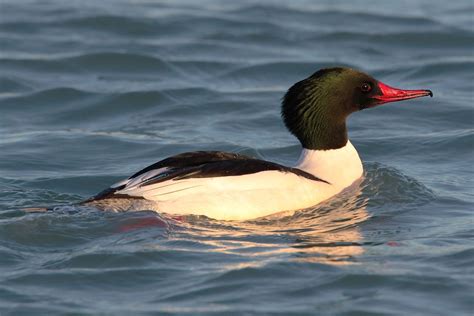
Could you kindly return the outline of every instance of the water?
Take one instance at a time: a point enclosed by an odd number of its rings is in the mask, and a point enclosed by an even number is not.
[[[474,310],[473,183],[473,122],[474,38],[472,1],[354,1],[348,2],[320,1],[246,1],[238,2],[198,1],[24,1],[2,0],[0,10],[0,314],[90,314],[121,315],[158,313],[173,315],[289,314],[310,315],[469,315]],[[287,133],[279,117],[279,100],[290,85],[324,66],[345,65],[365,70],[388,84],[405,88],[430,88],[436,97],[385,106],[353,115],[350,119],[350,136],[365,162],[365,178],[354,191],[344,193],[323,205],[280,218],[275,217],[242,223],[218,221],[198,216],[171,218],[146,212],[117,214],[67,207],[48,213],[26,213],[22,208],[75,203],[148,165],[170,155],[191,150],[224,150],[238,152],[291,165],[300,151],[294,138]]]

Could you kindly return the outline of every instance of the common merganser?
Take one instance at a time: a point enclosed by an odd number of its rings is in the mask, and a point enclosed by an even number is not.
[[[347,188],[362,176],[363,168],[359,155],[347,136],[346,119],[351,113],[386,103],[433,95],[430,90],[401,90],[389,86],[360,71],[338,67],[319,70],[307,78],[294,84],[286,93],[282,102],[281,114],[287,128],[302,144],[302,152],[295,166],[291,167],[234,153],[214,151],[201,151],[184,153],[164,159],[115,184],[80,204],[115,211],[148,210],[181,215],[186,214],[204,215],[215,219],[232,220],[246,220],[260,217],[283,211],[298,210],[314,206]]]

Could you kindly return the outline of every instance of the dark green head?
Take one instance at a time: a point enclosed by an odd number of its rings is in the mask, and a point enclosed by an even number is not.
[[[346,118],[352,113],[366,108],[370,108],[380,104],[424,96],[433,94],[428,90],[401,90],[390,87],[365,74],[351,68],[333,68],[321,69],[309,77],[293,85],[288,91],[284,97],[282,105],[282,116],[286,126],[300,141],[303,147],[309,149],[324,150],[342,148],[347,142]]]

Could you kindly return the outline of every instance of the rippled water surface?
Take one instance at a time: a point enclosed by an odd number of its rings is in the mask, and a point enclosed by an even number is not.
[[[239,1],[2,1],[0,10],[0,314],[99,314],[103,315],[176,314],[381,315],[472,315],[474,307],[473,187],[473,124],[474,38],[472,1]],[[365,163],[365,176],[356,187],[313,209],[246,222],[225,222],[197,216],[173,217],[147,212],[113,214],[69,206],[44,213],[26,213],[24,207],[66,205],[77,202],[150,164],[172,154],[195,150],[222,150],[238,152],[286,164],[294,163],[300,150],[296,141],[285,129],[279,117],[279,102],[288,87],[321,67],[343,65],[361,69],[394,86],[432,89],[435,97],[399,103],[357,113],[350,118],[350,136]]]

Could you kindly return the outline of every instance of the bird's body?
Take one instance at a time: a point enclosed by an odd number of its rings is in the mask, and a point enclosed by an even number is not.
[[[215,152],[193,152],[176,155],[155,163],[83,202],[82,204],[115,211],[152,210],[165,213],[205,215],[214,219],[242,220],[260,217],[283,211],[291,211],[313,206],[333,196],[349,186],[362,176],[363,170],[361,161],[356,150],[348,139],[345,120],[350,113],[384,103],[432,94],[430,90],[401,90],[389,87],[362,73],[346,68],[332,68],[321,70],[290,88],[283,101],[282,115],[287,127],[300,141],[303,148],[299,159],[294,167],[290,167],[233,153]]]
[[[303,150],[295,167],[291,168],[241,155],[218,152],[197,152],[184,154],[189,165],[181,165],[177,168],[165,161],[156,167],[114,185],[109,189],[92,198],[87,204],[94,205],[106,210],[121,211],[144,209],[177,214],[188,214],[205,215],[214,219],[239,220],[260,217],[283,211],[302,209],[319,203],[348,187],[362,175],[362,164],[354,147],[349,141],[344,148],[324,151]],[[206,156],[207,161],[199,161],[199,157]],[[198,161],[196,166],[192,161]],[[254,165],[261,165],[257,169]],[[232,167],[237,169],[229,171]]]

